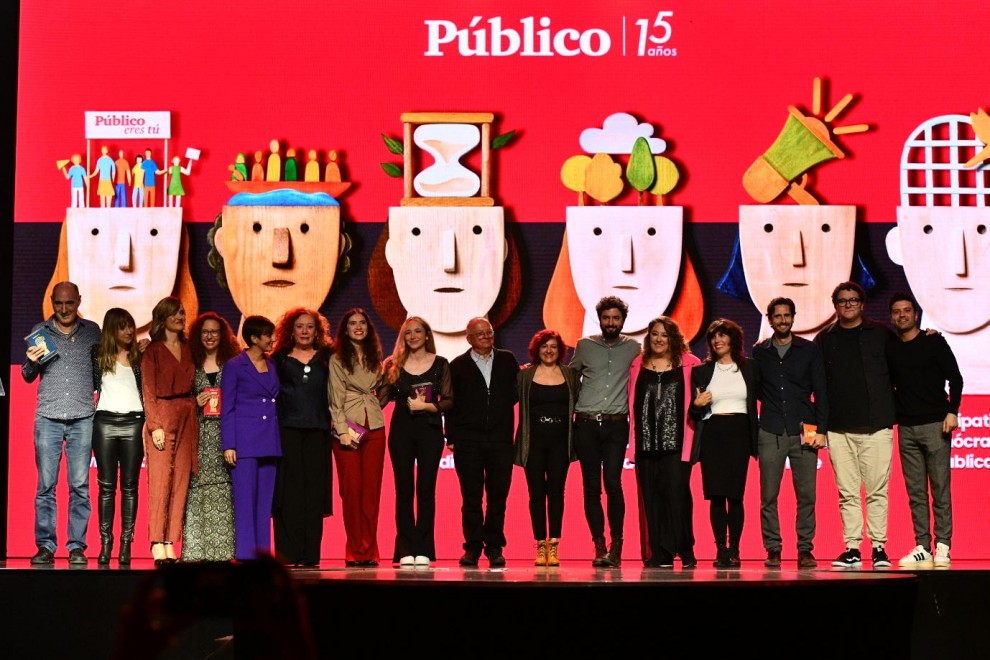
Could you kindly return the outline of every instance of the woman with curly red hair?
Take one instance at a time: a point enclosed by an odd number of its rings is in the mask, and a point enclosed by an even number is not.
[[[230,472],[221,449],[220,401],[219,394],[224,364],[240,353],[239,343],[230,326],[222,317],[211,311],[199,315],[192,324],[189,337],[189,348],[196,368],[194,386],[198,416],[199,441],[198,450],[199,473],[191,476],[186,507],[183,535],[183,558],[188,561],[225,561],[234,557],[234,527]]]
[[[558,547],[562,528],[565,483],[570,463],[578,459],[573,446],[572,420],[580,383],[577,372],[563,363],[567,347],[556,330],[545,329],[536,333],[529,344],[530,363],[519,372],[517,379],[519,395],[519,422],[517,430],[515,464],[524,467],[529,494],[529,507],[533,532],[537,547],[536,566],[559,566]]]
[[[318,311],[298,306],[284,313],[276,325],[273,355],[281,386],[278,402],[282,445],[282,453],[276,476],[273,515],[276,551],[288,565],[312,567],[319,564],[323,533],[323,518],[332,514],[332,498],[331,443],[328,386],[330,357],[333,350],[327,320]]]

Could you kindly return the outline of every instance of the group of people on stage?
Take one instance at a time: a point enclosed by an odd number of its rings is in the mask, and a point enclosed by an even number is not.
[[[789,462],[797,501],[797,566],[812,569],[818,451],[827,445],[835,474],[846,547],[833,566],[860,566],[863,531],[861,488],[865,495],[873,567],[887,567],[887,492],[896,422],[917,545],[900,564],[949,566],[951,545],[950,434],[956,428],[963,381],[954,357],[941,335],[919,330],[917,304],[909,294],[893,295],[888,308],[895,331],[863,317],[867,294],[854,282],[840,283],[831,294],[837,319],[811,342],[790,332],[797,312],[790,298],[774,298],[766,308],[773,335],[755,345],[747,358],[740,325],[718,318],[706,328],[707,358],[694,357],[675,320],[663,315],[651,321],[642,344],[621,333],[629,309],[619,297],[604,297],[596,307],[602,333],[579,339],[570,362],[560,333],[548,328],[534,334],[523,368],[511,351],[496,348],[493,326],[484,317],[466,323],[467,351],[450,361],[437,354],[430,323],[413,315],[401,325],[392,355],[384,356],[376,329],[364,309],[346,311],[332,340],[327,320],[317,311],[296,307],[276,322],[249,315],[240,328],[244,351],[227,322],[212,311],[202,314],[188,327],[181,301],[169,296],[155,306],[148,345],[136,340],[134,319],[123,309],[108,310],[101,328],[78,316],[79,291],[70,281],[52,289],[53,316],[35,328],[50,333],[56,360],[32,344],[22,371],[28,383],[41,375],[35,431],[38,475],[35,564],[51,564],[56,548],[55,487],[64,442],[69,481],[69,563],[85,564],[90,448],[97,460],[101,565],[111,562],[117,483],[121,490],[119,564],[130,563],[141,461],[147,457],[149,533],[156,564],[176,561],[175,543],[181,542],[183,560],[248,560],[270,551],[273,520],[277,555],[292,566],[319,565],[324,517],[331,513],[332,463],[336,464],[346,537],[345,565],[374,568],[381,560],[377,531],[385,452],[389,452],[394,477],[396,534],[391,561],[401,567],[426,567],[435,561],[436,481],[445,443],[453,454],[462,497],[463,566],[505,566],[505,515],[514,464],[524,467],[537,566],[559,566],[565,484],[571,461],[581,465],[584,510],[598,567],[619,567],[623,551],[625,506],[621,479],[628,445],[634,449],[643,563],[649,567],[696,567],[691,472],[698,462],[716,548],[716,568],[738,568],[749,461],[759,457],[762,534],[768,568],[780,567],[783,549],[776,506],[785,465]],[[382,408],[394,402],[388,438]]]

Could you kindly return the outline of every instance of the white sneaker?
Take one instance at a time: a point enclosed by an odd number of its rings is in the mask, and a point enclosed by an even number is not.
[[[931,553],[921,545],[917,545],[910,553],[899,560],[899,565],[903,567],[931,567],[933,562],[933,557]]]
[[[427,568],[430,566],[430,561],[429,557],[420,555],[415,557],[414,562],[416,567],[420,567]]]
[[[400,558],[399,563],[400,567],[413,567],[415,564],[415,560],[413,556],[410,555]]]
[[[950,555],[950,547],[942,543],[937,543],[934,558],[934,567],[945,568],[949,567],[951,562]]]

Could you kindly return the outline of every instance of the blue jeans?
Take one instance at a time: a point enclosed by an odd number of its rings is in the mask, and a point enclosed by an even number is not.
[[[68,478],[69,496],[68,550],[87,548],[86,537],[91,508],[89,474],[92,451],[92,432],[93,416],[67,420],[58,420],[36,415],[34,437],[38,480],[35,501],[35,534],[37,546],[55,552],[58,546],[56,532],[57,508],[55,495],[64,441]]]

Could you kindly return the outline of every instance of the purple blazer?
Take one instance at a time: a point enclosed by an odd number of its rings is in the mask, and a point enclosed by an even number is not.
[[[279,378],[273,361],[267,357],[268,373],[259,373],[245,351],[224,364],[221,385],[221,445],[223,450],[235,449],[239,458],[244,457],[256,458],[282,456],[276,401],[280,388]]]

